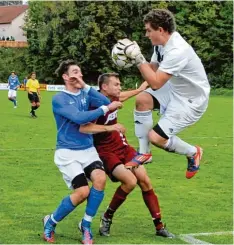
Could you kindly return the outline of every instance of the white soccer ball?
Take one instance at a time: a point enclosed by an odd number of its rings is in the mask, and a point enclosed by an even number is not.
[[[128,39],[121,39],[123,40],[119,40],[114,46],[112,50],[111,56],[114,63],[116,65],[121,68],[129,68],[135,64],[135,60],[132,59],[126,56],[124,52],[125,47],[132,44],[132,43],[133,42]]]

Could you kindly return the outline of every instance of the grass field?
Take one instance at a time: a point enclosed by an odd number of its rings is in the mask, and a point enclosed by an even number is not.
[[[215,244],[233,244],[233,236],[229,234],[215,235],[214,232],[227,232],[233,230],[233,155],[232,96],[211,96],[209,108],[202,119],[195,125],[183,132],[180,136],[189,143],[201,145],[205,150],[200,172],[194,178],[189,180],[185,178],[186,161],[184,157],[153,148],[154,163],[147,165],[147,169],[159,198],[164,221],[170,231],[177,235],[177,239],[169,240],[155,236],[154,229],[151,218],[143,202],[139,188],[135,189],[115,215],[110,238],[100,237],[98,233],[99,219],[100,215],[106,208],[118,184],[108,181],[104,200],[93,223],[94,240],[96,244],[186,244],[179,235],[196,233],[196,238],[205,242]],[[13,110],[13,104],[7,100],[7,91],[0,91],[0,113],[1,117],[0,128],[0,171],[1,175],[0,196],[0,244],[35,244],[44,243],[41,238],[42,228],[41,220],[43,216],[53,211],[60,201],[68,192],[59,172],[53,162],[53,158],[56,134],[54,121],[51,109],[51,100],[53,93],[49,92],[42,92],[42,107],[37,111],[38,119],[29,118],[29,105],[26,92],[18,91],[18,108]],[[78,244],[81,237],[77,229],[77,224],[83,216],[85,205],[83,204],[57,226],[56,242],[62,244]],[[127,129],[128,142],[137,147],[137,141],[134,135],[133,115],[134,99],[125,103],[124,109],[119,112],[119,122],[123,123]],[[212,234],[202,237],[199,233],[208,233]]]

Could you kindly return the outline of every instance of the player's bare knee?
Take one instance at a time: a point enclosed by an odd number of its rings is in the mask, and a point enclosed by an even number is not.
[[[92,181],[93,185],[93,187],[97,190],[104,190],[106,182],[106,176],[105,172],[99,169],[96,169],[92,171],[91,176]]]
[[[88,182],[84,173],[81,173],[74,178],[71,183],[74,190],[74,191],[71,196],[72,203],[75,205],[79,205],[77,204],[81,203],[88,197],[89,193],[89,189]]]
[[[36,103],[36,105],[39,109],[40,106],[40,103]]]
[[[149,93],[145,92],[143,92],[139,93],[136,97],[136,110],[140,111],[151,110],[153,109],[153,99],[151,95]]]
[[[76,206],[81,203],[85,201],[88,197],[89,196],[90,190],[88,186],[87,184],[87,186],[83,186],[76,189],[75,190],[71,195],[71,200],[74,206]]]
[[[106,181],[106,177],[104,167],[102,162],[100,161],[95,161],[88,166],[84,168],[84,170],[86,177],[92,181],[95,188],[95,189],[99,190],[103,190],[105,186]]]
[[[122,180],[122,184],[125,190],[128,190],[126,191],[130,192],[135,188],[137,184],[137,180],[135,176],[132,174],[133,175],[129,175],[129,177]]]
[[[151,189],[152,189],[152,185],[149,177],[146,173],[143,177],[144,178],[140,178],[138,181],[138,184],[140,187],[142,191],[147,191]]]
[[[153,128],[153,129],[149,131],[148,136],[149,140],[152,144],[161,148],[163,148],[167,141],[169,137],[165,134],[158,124]]]

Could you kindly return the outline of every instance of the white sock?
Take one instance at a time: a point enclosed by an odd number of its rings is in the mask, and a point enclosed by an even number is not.
[[[148,139],[148,132],[152,129],[153,125],[152,111],[151,110],[147,111],[140,111],[134,110],[134,116],[135,130],[135,134],[138,139],[139,145],[139,153],[149,153],[150,151],[150,143]]]
[[[188,156],[189,157],[193,156],[197,151],[196,147],[189,144],[182,140],[178,137],[177,136],[173,136],[169,138],[167,142],[164,146],[164,149],[170,152],[174,152],[179,154]]]

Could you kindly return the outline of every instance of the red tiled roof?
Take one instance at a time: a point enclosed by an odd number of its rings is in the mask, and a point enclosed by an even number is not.
[[[11,21],[13,20],[22,13],[26,11],[28,9],[28,5],[17,5],[13,6],[1,6],[0,9],[0,24],[5,24],[13,22]]]

